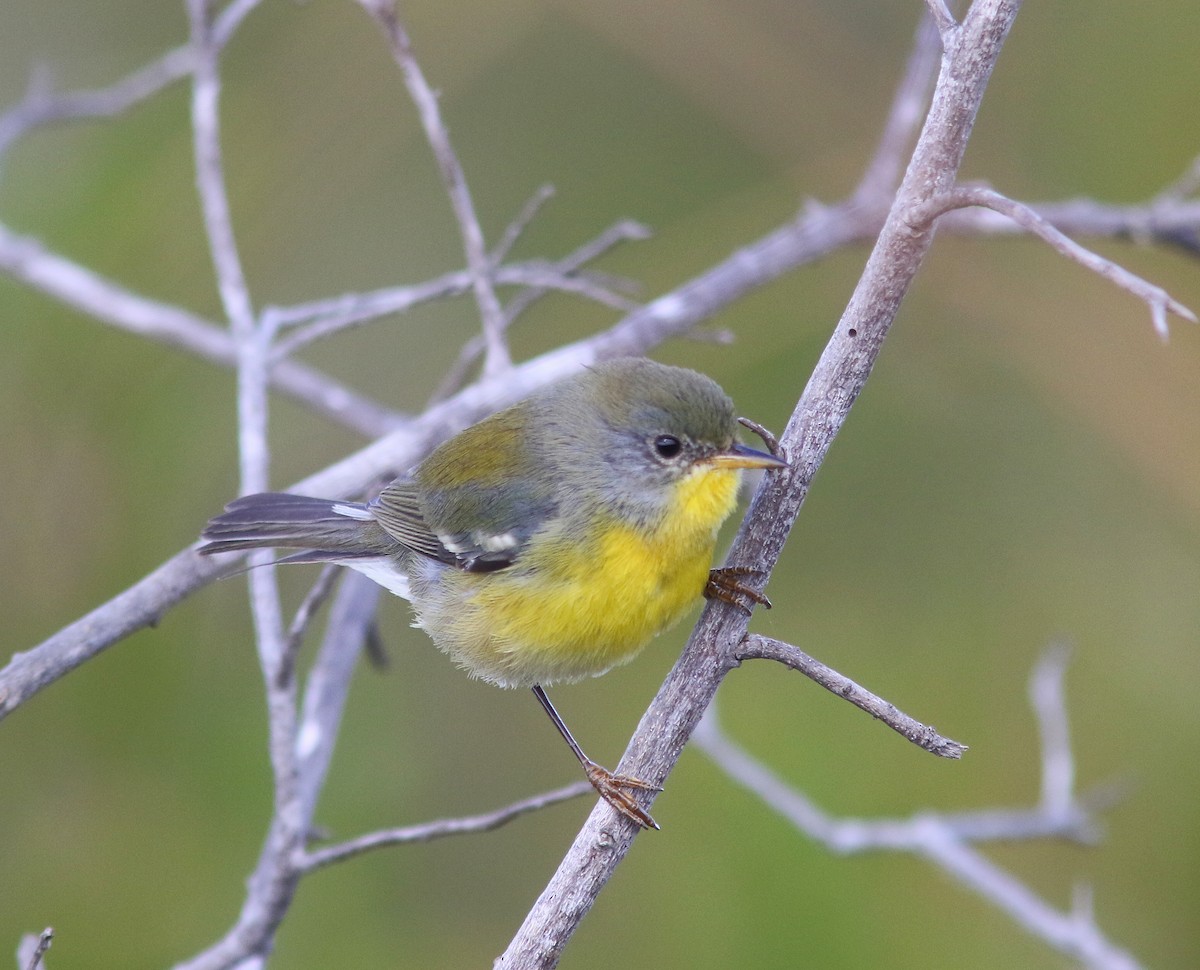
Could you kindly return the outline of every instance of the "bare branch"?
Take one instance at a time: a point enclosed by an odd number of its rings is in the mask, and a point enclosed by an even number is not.
[[[924,857],[1007,914],[1020,926],[1061,952],[1103,970],[1132,970],[1139,965],[1133,957],[1107,940],[1089,914],[1059,911],[971,846],[971,842],[1052,837],[1075,837],[1095,830],[1090,821],[1040,808],[1023,812],[950,815],[924,813],[905,819],[839,819],[832,817],[730,739],[720,728],[714,709],[710,708],[692,740],[734,780],[755,794],[807,836],[840,855],[874,851],[907,852]]]
[[[483,334],[487,345],[485,373],[494,375],[510,366],[511,362],[503,330],[503,314],[493,286],[490,260],[487,253],[481,228],[461,165],[454,151],[441,115],[436,95],[429,86],[413,53],[410,41],[391,0],[359,0],[360,4],[381,26],[390,44],[393,56],[399,66],[433,152],[460,229],[468,271],[481,317]]]
[[[929,99],[937,73],[942,47],[938,27],[931,15],[920,18],[904,74],[898,86],[874,153],[853,195],[865,204],[881,207],[881,220],[899,182],[929,103]]]
[[[1164,202],[1161,195],[1141,205],[1112,205],[1085,198],[1028,204],[1042,217],[1064,233],[1116,239],[1128,239],[1139,245],[1161,243],[1178,247],[1194,257],[1200,253],[1200,200]],[[948,211],[938,219],[938,230],[971,235],[1023,235],[1026,230],[1008,217],[990,209],[974,208]]]
[[[230,368],[236,367],[238,354],[231,336],[215,324],[184,309],[143,297],[84,267],[46,249],[38,240],[12,232],[0,223],[0,268],[25,284],[76,309],[87,316],[135,334],[193,354],[205,360]],[[396,428],[402,417],[303,364],[281,361],[271,367],[271,385],[315,411],[372,439]]]
[[[343,576],[330,609],[325,634],[307,678],[295,742],[299,776],[299,791],[304,828],[311,829],[316,807],[332,758],[352,677],[373,626],[381,588],[360,574],[347,570],[338,570]]]
[[[18,970],[38,970],[39,965],[44,967],[43,957],[52,944],[54,936],[54,931],[52,927],[47,927],[39,935],[26,934],[21,940],[18,946],[17,953]]]
[[[193,63],[193,52],[189,43],[174,49],[112,84],[101,88],[54,94],[44,71],[32,74],[24,98],[0,117],[0,161],[15,142],[37,128],[59,122],[113,118],[146,100],[190,74]],[[223,48],[245,17],[262,0],[234,0],[213,23],[212,38],[217,49]]]
[[[594,793],[590,783],[582,781],[515,802],[492,812],[466,817],[438,820],[423,824],[378,831],[325,848],[305,852],[299,867],[307,872],[344,860],[374,849],[398,845],[429,841],[455,835],[492,831],[523,815],[569,800]]]
[[[231,961],[268,952],[277,927],[291,903],[299,877],[287,860],[303,847],[308,826],[303,816],[297,751],[297,688],[284,637],[280,598],[268,549],[251,553],[248,577],[256,646],[264,682],[274,793],[274,813],[238,919],[229,933],[210,950],[189,962],[190,970],[227,965]],[[262,491],[268,487],[270,456],[267,432],[270,329],[258,325],[237,248],[223,170],[219,121],[220,77],[218,67],[219,51],[208,20],[208,0],[187,0],[193,50],[192,121],[197,188],[221,300],[230,325],[238,356],[238,436],[242,492]]]
[[[981,206],[998,212],[1011,219],[1027,231],[1046,242],[1058,252],[1121,287],[1148,304],[1155,329],[1165,341],[1169,335],[1166,319],[1168,311],[1194,323],[1198,319],[1191,310],[1172,298],[1166,291],[1076,243],[1056,228],[1030,207],[987,188],[975,186],[957,186],[930,197],[912,209],[909,217],[914,227],[926,227],[940,215],[953,209],[971,206]]]
[[[334,583],[340,570],[336,564],[327,564],[321,571],[301,602],[288,629],[284,644],[284,651],[276,675],[280,685],[284,685],[294,677],[296,659],[311,622],[318,611],[332,593]]]
[[[45,71],[36,71],[31,77],[23,99],[0,116],[0,158],[4,157],[17,141],[39,127],[54,123],[115,117],[190,74],[193,57],[189,46],[180,46],[109,86],[97,89],[54,94]]]
[[[792,465],[769,477],[761,486],[729,554],[729,561],[771,570],[817,470],[864,384],[904,295],[932,242],[932,233],[914,232],[903,216],[919,202],[952,186],[992,69],[1018,9],[1018,0],[976,0],[957,32],[954,47],[943,60],[931,107],[896,199],[849,304],[821,358],[780,441]],[[680,659],[643,716],[617,771],[661,787],[733,661],[730,648],[745,637],[747,616],[726,604],[709,602]],[[630,848],[635,834],[632,824],[615,819],[609,805],[597,806],[496,966],[500,968],[553,967],[571,935]]]
[[[945,37],[951,34],[959,25],[944,0],[926,0],[926,6],[941,35]]]
[[[967,746],[942,736],[933,728],[910,717],[891,704],[792,645],[771,638],[750,634],[736,650],[735,657],[739,662],[748,659],[766,659],[773,660],[801,673],[821,686],[870,714],[916,745],[942,757],[957,759],[967,750]]]
[[[1065,675],[1071,652],[1069,645],[1064,642],[1051,645],[1033,669],[1029,682],[1029,698],[1038,723],[1043,755],[1042,764],[1041,808],[1048,814],[1066,814],[1075,808],[1075,769],[1071,747],[1064,686]]]
[[[242,492],[264,491],[268,486],[267,402],[266,395],[267,348],[271,334],[259,332],[237,246],[225,183],[220,141],[219,102],[221,87],[217,63],[219,53],[208,20],[208,0],[187,0],[193,46],[192,126],[197,188],[221,301],[238,351],[238,421]],[[259,587],[259,577],[268,574],[265,570],[250,573],[251,588]]]
[[[555,194],[554,185],[546,184],[541,186],[526,203],[516,217],[506,228],[499,241],[488,256],[494,269],[502,264],[519,238],[541,209]]]
[[[1010,874],[970,846],[948,835],[935,817],[924,820],[916,820],[912,850],[924,856],[993,905],[1005,912],[1019,925],[1054,948],[1096,970],[1137,970],[1142,966],[1134,956],[1111,942],[1093,920],[1091,914],[1074,908],[1067,912],[1059,911]]]
[[[421,304],[469,292],[471,285],[470,275],[465,271],[453,271],[421,284],[385,288],[364,293],[354,293],[290,307],[268,307],[262,314],[273,330],[289,326],[297,326],[295,333],[277,341],[272,351],[272,360],[282,360],[309,344],[353,327],[362,325],[390,315],[407,312]],[[554,262],[534,261],[500,267],[493,273],[496,285],[519,285],[538,287],[537,296],[553,290],[581,295],[621,309],[630,309],[630,302],[611,292],[612,283],[607,288],[575,274],[578,268],[572,255]],[[510,310],[505,313],[507,327],[516,314]]]

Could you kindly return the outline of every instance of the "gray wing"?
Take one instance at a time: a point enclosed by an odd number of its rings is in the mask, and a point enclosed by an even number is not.
[[[437,531],[431,527],[423,511],[418,484],[407,478],[390,483],[369,505],[371,514],[383,529],[398,542],[417,553],[469,572],[489,572],[504,569],[516,561],[528,537],[517,529],[497,531],[479,528],[463,532]]]

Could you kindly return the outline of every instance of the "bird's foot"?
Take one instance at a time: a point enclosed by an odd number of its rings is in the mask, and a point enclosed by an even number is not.
[[[762,605],[768,609],[772,608],[771,602],[764,594],[741,581],[743,577],[763,575],[764,571],[752,567],[738,566],[729,566],[711,569],[704,593],[706,598],[717,599],[738,607],[748,614],[752,612],[752,607],[746,601]]]
[[[589,761],[584,764],[586,777],[601,797],[619,813],[643,829],[660,829],[658,825],[650,814],[639,806],[634,799],[633,791],[662,791],[660,787],[631,776],[616,774],[594,762]]]

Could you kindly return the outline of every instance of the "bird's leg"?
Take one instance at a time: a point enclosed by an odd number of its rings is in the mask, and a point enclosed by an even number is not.
[[[633,798],[632,791],[661,791],[659,787],[632,776],[615,774],[587,757],[569,730],[540,685],[533,685],[532,691],[585,770],[586,777],[601,797],[619,813],[642,828],[660,829],[658,825],[648,812],[641,808]]]
[[[711,569],[704,591],[704,597],[711,599],[717,599],[740,608],[749,614],[753,608],[747,605],[746,600],[762,605],[768,609],[772,608],[771,602],[764,594],[742,582],[742,577],[762,575],[763,571],[752,567],[740,566],[728,566]]]

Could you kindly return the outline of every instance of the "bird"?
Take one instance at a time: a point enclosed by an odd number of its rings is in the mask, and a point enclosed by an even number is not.
[[[204,527],[199,553],[209,555],[258,548],[298,548],[278,563],[335,563],[357,570],[412,604],[415,625],[470,675],[504,688],[530,688],[574,754],[597,792],[621,815],[643,828],[659,828],[635,794],[658,787],[602,767],[586,755],[554,707],[544,688],[597,676],[634,658],[654,637],[679,621],[702,595],[737,602],[770,603],[741,579],[754,571],[743,567],[711,568],[718,530],[736,506],[741,470],[786,468],[784,459],[738,442],[734,403],[714,380],[695,371],[639,358],[618,358],[589,366],[472,425],[444,442],[414,468],[364,502],[269,492],[238,497]]]

